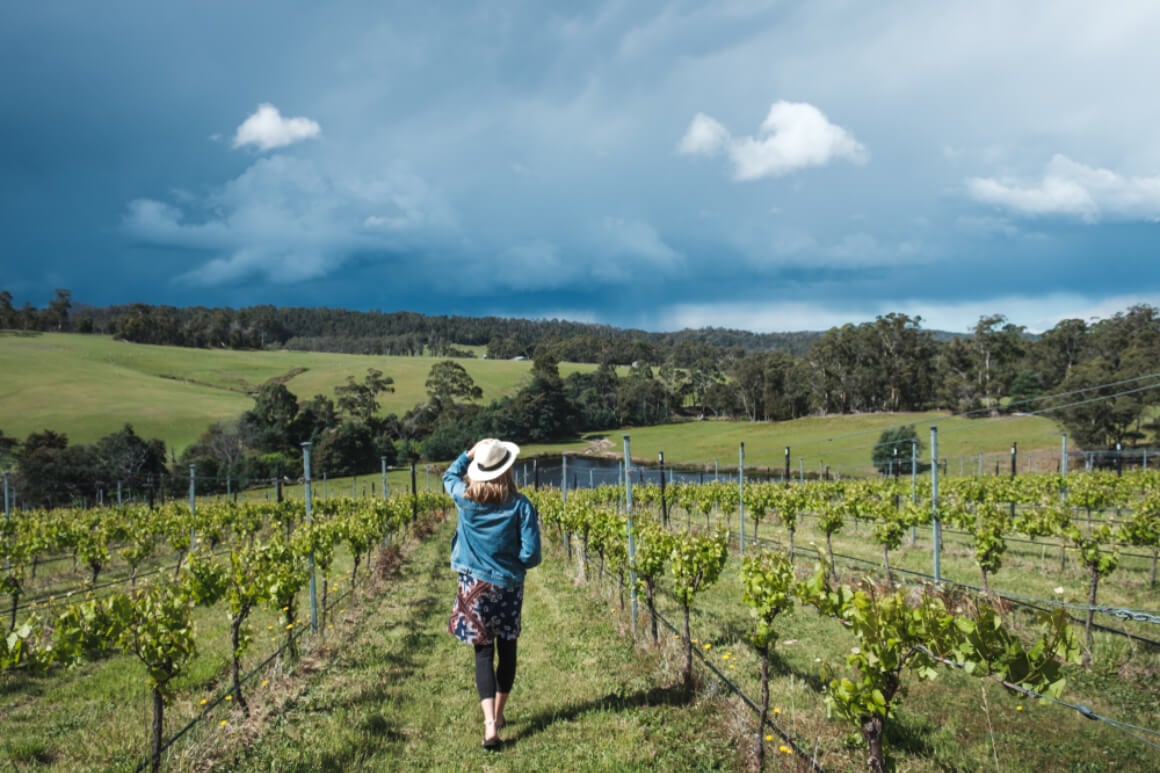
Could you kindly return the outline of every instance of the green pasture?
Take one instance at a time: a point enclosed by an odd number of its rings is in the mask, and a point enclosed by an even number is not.
[[[270,379],[281,379],[299,399],[333,392],[334,388],[375,368],[394,379],[395,392],[380,395],[381,412],[401,414],[426,398],[425,381],[432,365],[444,358],[367,356],[307,352],[203,350],[118,342],[109,337],[51,333],[31,335],[0,334],[0,430],[16,439],[47,428],[66,433],[72,442],[90,443],[130,422],[141,436],[161,438],[178,454],[212,422],[234,418],[254,405],[249,393]],[[974,473],[982,453],[984,472],[1009,469],[1009,448],[1018,443],[1021,469],[1053,470],[1058,462],[1061,430],[1051,419],[1034,416],[964,419],[937,412],[814,417],[775,423],[708,420],[613,430],[566,443],[528,445],[524,456],[563,452],[623,455],[623,434],[629,434],[634,458],[653,461],[661,451],[669,464],[736,467],[740,443],[745,443],[747,467],[784,468],[784,447],[791,446],[791,472],[871,475],[871,450],[883,429],[913,423],[921,440],[920,459],[929,459],[930,425],[939,426],[939,459],[946,459],[948,474]],[[484,391],[484,403],[514,392],[529,375],[530,361],[458,360]],[[562,375],[594,367],[566,362],[559,367]]]
[[[996,462],[1004,474],[1009,473],[1011,443],[1017,442],[1019,473],[1027,471],[1029,459],[1032,471],[1055,471],[1061,445],[1061,429],[1054,421],[1036,416],[967,419],[937,412],[810,417],[784,422],[695,421],[588,434],[581,443],[534,445],[523,450],[525,454],[572,452],[603,453],[624,456],[624,435],[628,434],[632,458],[653,463],[663,451],[666,464],[736,470],[743,442],[746,468],[770,468],[775,474],[785,466],[785,446],[790,447],[792,477],[816,475],[828,469],[831,474],[864,476],[876,473],[871,463],[874,446],[883,430],[913,423],[920,441],[919,462],[930,461],[930,426],[938,426],[939,460],[947,460],[946,474],[976,474],[981,453],[985,473],[994,474]]]
[[[426,398],[425,382],[432,365],[446,358],[424,357],[387,357],[304,352],[205,350],[115,342],[111,337],[48,333],[36,335],[0,335],[0,430],[10,437],[22,438],[31,432],[49,429],[66,433],[73,442],[90,443],[130,422],[140,436],[162,438],[176,453],[195,440],[210,423],[235,417],[254,405],[249,393],[270,379],[281,379],[298,398],[307,399],[318,393],[330,395],[351,376],[360,381],[371,367],[394,379],[395,392],[379,395],[382,412],[401,414]],[[459,360],[484,393],[485,403],[514,391],[531,370],[530,361]],[[561,375],[590,366],[561,365]]]

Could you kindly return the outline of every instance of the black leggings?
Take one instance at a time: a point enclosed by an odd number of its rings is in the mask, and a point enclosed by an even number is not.
[[[494,698],[497,692],[509,693],[514,683],[517,658],[517,640],[497,638],[491,644],[481,645],[474,645],[475,653],[475,677],[478,694],[481,700]],[[494,656],[498,649],[498,665],[493,664]]]

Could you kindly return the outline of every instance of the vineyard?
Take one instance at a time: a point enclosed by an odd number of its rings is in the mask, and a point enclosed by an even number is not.
[[[1160,641],[1156,573],[1160,536],[1160,473],[1086,474],[954,479],[933,491],[930,480],[675,484],[529,492],[540,510],[548,560],[573,580],[561,592],[602,597],[634,636],[638,655],[675,649],[683,695],[730,694],[741,718],[738,744],[756,767],[831,770],[888,769],[1152,769],[1160,739]],[[183,755],[221,726],[281,709],[270,697],[270,683],[309,670],[309,648],[323,646],[346,603],[406,538],[425,534],[448,500],[427,492],[382,500],[341,498],[313,503],[216,503],[14,513],[3,523],[7,636],[0,642],[6,753],[12,765],[52,764],[74,768],[53,738],[39,738],[38,696],[86,681],[107,685],[104,704],[51,725],[89,745],[82,760],[103,759],[96,769],[182,766]],[[140,722],[104,725],[100,716],[127,701]],[[1043,744],[1044,728],[1067,730],[1052,744]]]
[[[391,562],[394,543],[444,508],[443,497],[421,493],[382,500],[328,499],[309,507],[306,502],[179,504],[87,510],[29,511],[9,516],[3,523],[4,592],[7,596],[6,637],[0,640],[0,666],[8,696],[40,693],[48,680],[107,679],[109,707],[123,708],[117,696],[135,694],[132,684],[145,684],[149,697],[148,719],[139,738],[109,737],[99,716],[76,716],[71,720],[91,733],[93,746],[81,749],[82,759],[122,760],[140,750],[141,767],[158,768],[166,749],[220,703],[234,706],[248,717],[269,679],[258,680],[274,663],[280,671],[292,670],[301,657],[300,642],[305,635],[324,636],[342,602],[370,572],[371,561]],[[9,759],[35,762],[52,759],[47,740],[20,733],[21,721],[38,722],[36,703],[17,700],[4,708]]]
[[[773,483],[648,486],[622,491],[612,488],[538,495],[540,512],[580,577],[644,607],[645,639],[673,636],[685,649],[685,680],[692,685],[695,654],[753,710],[753,756],[760,761],[772,744],[809,767],[847,769],[851,742],[865,749],[871,770],[887,770],[892,754],[914,755],[914,735],[954,733],[955,757],[933,762],[949,769],[999,768],[1000,746],[1023,745],[1015,769],[1151,769],[1160,743],[1160,613],[1156,613],[1156,572],[1160,533],[1160,475],[1143,472],[1125,475],[1099,473],[954,480],[933,500],[930,481],[819,482],[806,485]],[[1077,736],[1047,749],[1008,726],[995,728],[992,713],[1013,717],[1013,712],[1049,713]],[[784,724],[770,694],[778,704],[793,701],[812,719],[806,732]],[[1117,683],[1113,691],[1092,690],[1102,673]],[[780,675],[771,688],[770,668]]]

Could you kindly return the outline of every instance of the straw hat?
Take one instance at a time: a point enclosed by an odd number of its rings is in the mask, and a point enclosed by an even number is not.
[[[468,477],[474,481],[487,481],[495,479],[503,475],[514,463],[520,451],[519,446],[512,442],[496,440],[485,440],[476,445],[474,454],[467,471]]]

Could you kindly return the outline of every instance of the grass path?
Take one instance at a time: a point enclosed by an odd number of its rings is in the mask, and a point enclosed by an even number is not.
[[[444,631],[456,582],[447,562],[447,548],[454,525],[453,518],[439,525],[434,534],[417,546],[384,591],[368,602],[360,625],[321,668],[301,694],[259,728],[247,751],[226,751],[221,766],[233,770],[319,771],[326,770],[561,770],[742,769],[745,763],[726,731],[729,709],[718,702],[698,697],[690,700],[680,686],[680,674],[665,657],[633,643],[616,628],[619,616],[588,588],[575,588],[561,559],[548,554],[544,565],[528,574],[517,679],[509,706],[504,748],[497,753],[480,750],[483,725],[473,681],[472,650]]]

